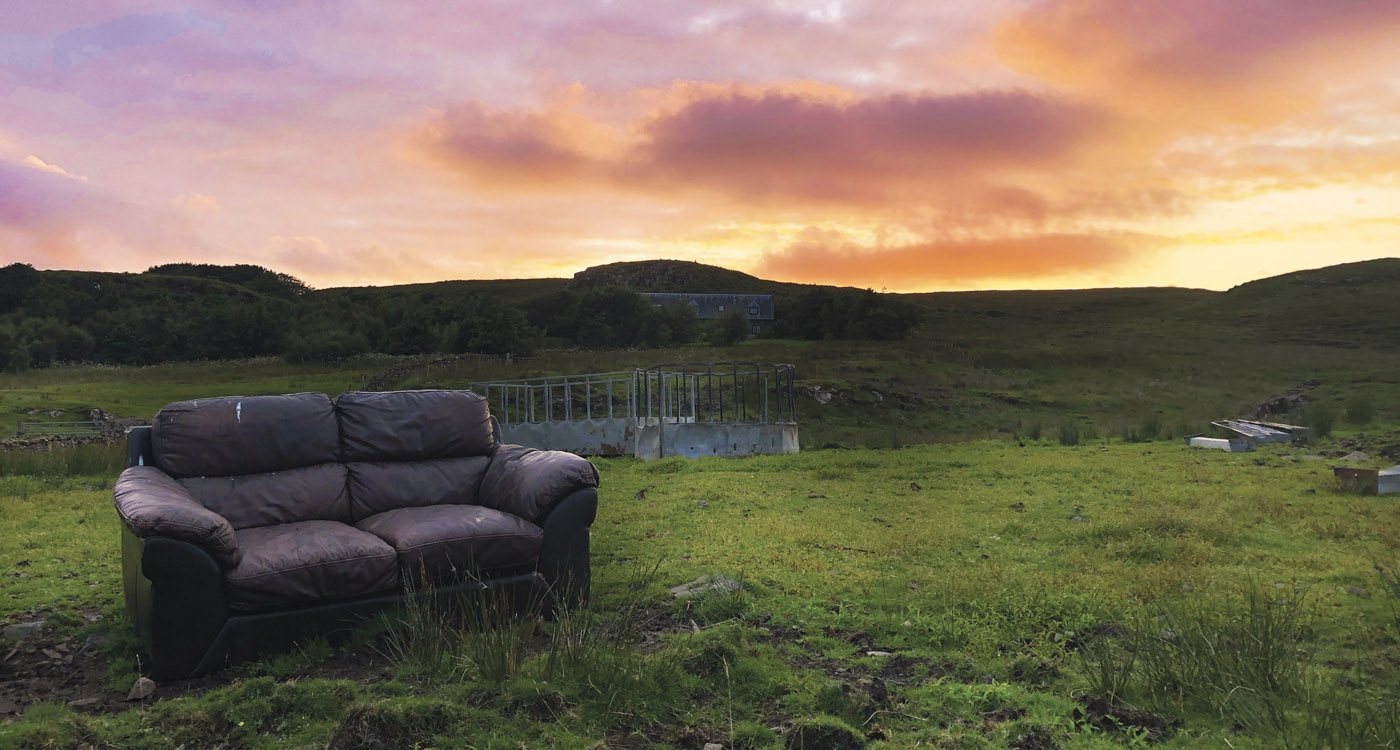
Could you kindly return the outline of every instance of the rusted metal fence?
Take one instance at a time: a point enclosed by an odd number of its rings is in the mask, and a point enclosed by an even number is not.
[[[496,381],[471,384],[470,388],[488,399],[492,412],[502,424],[529,424],[549,422],[623,418],[634,417],[636,412],[633,372],[619,371]]]
[[[667,363],[639,369],[635,373],[634,390],[640,398],[636,416],[640,419],[696,423],[713,422],[736,423],[791,423],[796,421],[795,402],[795,368],[789,364],[746,362]]]

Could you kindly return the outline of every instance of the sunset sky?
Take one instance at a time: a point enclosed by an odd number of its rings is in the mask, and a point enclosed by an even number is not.
[[[163,262],[253,263],[290,273],[318,287],[450,279],[566,276],[597,263],[656,258],[698,260],[771,278],[902,291],[1160,285],[1219,288],[1291,270],[1400,254],[1400,3],[1393,0],[886,0],[882,2],[635,0],[560,2],[42,1],[0,0],[0,263],[133,272]]]

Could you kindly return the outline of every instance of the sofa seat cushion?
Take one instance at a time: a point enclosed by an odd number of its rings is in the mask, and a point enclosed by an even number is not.
[[[328,601],[398,591],[399,576],[396,550],[378,537],[336,521],[313,520],[236,530],[237,543],[243,554],[242,561],[225,575],[230,608],[243,612],[256,612],[298,607]]]
[[[541,528],[516,516],[480,506],[466,505],[442,505],[400,508],[373,515],[359,522],[356,527],[386,541],[398,552],[400,569],[407,579],[416,583],[424,574],[431,581],[449,580],[468,572],[481,572],[534,567],[538,559],[543,533]]]

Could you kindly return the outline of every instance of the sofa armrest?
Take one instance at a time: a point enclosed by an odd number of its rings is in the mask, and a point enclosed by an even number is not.
[[[494,453],[483,478],[479,494],[483,505],[519,516],[538,525],[553,507],[575,490],[598,487],[599,478],[597,470],[589,461],[570,453],[559,451],[543,451],[516,445],[501,445]]]
[[[114,503],[123,523],[139,538],[163,537],[191,543],[204,550],[224,567],[235,567],[241,558],[232,526],[226,519],[203,506],[172,478],[153,466],[135,466],[125,470],[114,485]]]
[[[597,505],[597,490],[592,488],[584,488],[572,492],[549,512],[542,521],[543,536],[538,569],[553,593],[557,604],[567,609],[575,608],[587,602],[590,591],[590,528],[596,517]]]

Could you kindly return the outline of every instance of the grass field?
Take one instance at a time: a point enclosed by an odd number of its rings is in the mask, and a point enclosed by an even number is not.
[[[594,534],[596,611],[603,622],[634,604],[673,627],[638,626],[636,640],[587,652],[580,665],[546,674],[557,624],[512,630],[528,653],[515,668],[488,672],[471,660],[474,634],[431,631],[448,649],[426,664],[420,650],[406,650],[361,685],[338,666],[344,652],[414,637],[414,625],[367,630],[349,644],[319,644],[233,670],[205,689],[119,713],[95,713],[44,703],[0,727],[0,747],[215,747],[373,747],[386,737],[411,738],[421,747],[691,747],[711,741],[730,747],[779,747],[785,738],[855,737],[872,747],[1106,747],[1152,743],[1162,747],[1379,747],[1396,727],[1397,601],[1387,585],[1400,541],[1395,499],[1338,494],[1326,464],[1281,448],[1236,456],[1188,449],[1176,443],[1061,445],[980,441],[892,450],[834,450],[734,460],[599,460],[604,489]],[[46,617],[61,635],[120,627],[120,584],[109,476],[9,477],[0,480],[0,568],[6,576],[0,616],[6,623]],[[710,573],[744,580],[746,594],[673,604],[664,589]],[[109,644],[110,681],[123,687],[134,677],[134,643]],[[1220,651],[1215,662],[1184,654],[1192,632]],[[1085,698],[1106,698],[1139,714],[1106,715]],[[1151,643],[1184,645],[1152,656]],[[1181,687],[1181,673],[1205,682]]]
[[[615,370],[670,361],[749,360],[794,363],[803,454],[726,460],[600,460],[601,506],[593,532],[595,603],[588,611],[553,622],[456,623],[422,607],[362,627],[346,640],[314,640],[209,678],[162,686],[148,704],[122,702],[143,658],[124,618],[111,487],[124,455],[121,446],[0,452],[0,626],[45,620],[39,639],[0,647],[1,747],[429,748],[775,747],[1006,748],[1400,748],[1400,500],[1340,493],[1329,467],[1356,448],[1372,454],[1361,466],[1388,466],[1400,459],[1400,365],[1392,280],[1379,285],[1343,266],[1219,293],[1167,290],[927,295],[928,322],[903,342],[755,340],[722,349],[699,345],[648,351],[547,350],[528,362],[433,364],[420,358],[393,387],[455,387],[485,379]],[[140,368],[68,367],[0,375],[0,413],[6,421],[83,418],[90,408],[146,419],[168,401],[220,395],[353,390],[403,359],[367,357],[332,365],[291,365],[274,360],[160,365]],[[1185,448],[1178,438],[1222,417],[1251,415],[1258,403],[1307,383],[1307,405],[1281,417],[1333,433],[1310,446],[1231,455]],[[716,573],[744,581],[744,593],[674,601],[666,588]]]

